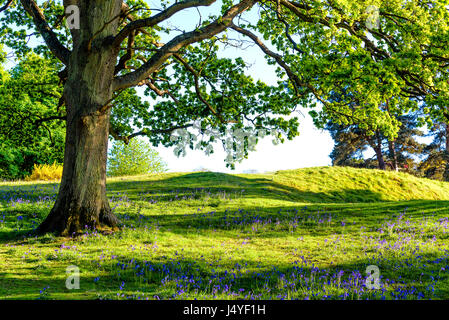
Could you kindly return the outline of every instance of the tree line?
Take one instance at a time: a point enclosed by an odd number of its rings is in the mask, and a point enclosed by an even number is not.
[[[381,131],[377,130],[372,135],[368,135],[366,130],[355,124],[349,125],[338,124],[330,121],[323,127],[331,134],[334,141],[334,147],[330,155],[333,165],[406,172],[418,176],[438,180],[449,181],[449,129],[446,123],[438,122],[434,123],[428,128],[419,127],[416,114],[411,113],[406,115],[398,116],[399,128],[396,137],[390,138],[384,135]],[[430,138],[430,143],[425,143],[422,138]],[[370,152],[372,157],[367,156]]]

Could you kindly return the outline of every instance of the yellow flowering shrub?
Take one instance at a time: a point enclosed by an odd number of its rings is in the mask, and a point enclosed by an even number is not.
[[[26,177],[25,180],[27,181],[44,180],[48,181],[55,180],[60,180],[62,176],[62,174],[63,166],[55,162],[51,165],[46,164],[40,165],[34,164],[33,170],[30,176]]]

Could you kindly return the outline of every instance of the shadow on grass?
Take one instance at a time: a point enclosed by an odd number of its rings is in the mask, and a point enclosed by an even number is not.
[[[232,199],[239,198],[249,199],[253,198],[268,199],[315,203],[359,203],[384,202],[381,194],[361,188],[319,192],[310,192],[300,190],[275,182],[271,179],[258,176],[252,177],[243,177],[230,174],[207,172],[198,172],[155,180],[131,181],[111,181],[107,183],[107,192],[109,197],[119,198],[125,196],[130,200],[151,200],[159,202],[172,201],[183,199],[197,199],[204,196],[213,196],[228,197]],[[16,187],[0,186],[0,201],[6,201],[11,198],[21,198],[27,200],[43,199],[57,192],[57,184],[32,184]]]
[[[5,231],[1,231],[0,229],[0,243],[10,243],[25,240],[38,235],[30,228],[26,228],[22,230]]]
[[[197,261],[187,257],[167,258],[162,261],[143,260],[138,258],[120,260],[102,261],[105,269],[93,271],[91,266],[84,266],[76,261],[67,261],[67,265],[72,264],[78,265],[81,271],[80,290],[68,290],[65,286],[66,274],[63,266],[47,270],[31,279],[25,279],[4,271],[0,273],[0,291],[3,299],[39,299],[39,291],[45,287],[49,287],[47,299],[66,299],[101,298],[117,299],[117,293],[130,297],[138,291],[152,298],[171,299],[184,297],[177,295],[182,291],[192,295],[197,291],[212,298],[216,295],[221,299],[236,299],[229,292],[241,293],[240,299],[245,297],[249,299],[253,297],[265,299],[295,298],[299,299],[310,298],[312,293],[319,294],[319,298],[332,292],[338,286],[342,289],[329,298],[334,299],[342,299],[341,294],[345,292],[349,293],[348,299],[357,299],[357,292],[377,293],[376,299],[381,299],[382,290],[367,290],[365,284],[367,266],[375,264],[379,267],[381,278],[380,282],[386,298],[416,299],[419,292],[423,294],[422,298],[449,299],[448,287],[443,285],[448,281],[448,273],[439,274],[437,281],[431,280],[440,267],[448,263],[447,255],[437,264],[431,263],[439,258],[434,255],[421,255],[414,266],[407,261],[412,257],[407,256],[379,262],[360,259],[326,268],[319,268],[310,263],[301,264],[296,261],[290,264],[268,265],[256,265],[254,261],[228,260],[228,267],[220,266],[208,261]],[[429,285],[436,285],[436,292],[429,291]]]
[[[439,218],[445,218],[449,216],[449,201],[417,200],[409,201],[385,202],[378,203],[332,204],[327,203],[292,206],[283,206],[267,208],[253,207],[246,207],[238,209],[204,210],[193,210],[188,214],[164,213],[147,215],[128,214],[118,215],[122,222],[127,226],[140,227],[156,225],[163,230],[178,234],[185,234],[208,231],[245,231],[249,235],[259,237],[276,237],[289,236],[292,231],[296,234],[304,233],[308,234],[323,235],[335,232],[344,233],[349,228],[358,233],[362,226],[370,230],[378,230],[385,222],[395,220],[402,215],[404,220],[412,220],[433,217],[435,221]]]
[[[384,201],[379,194],[366,189],[349,189],[340,191],[320,192],[305,192],[275,182],[268,178],[254,177],[243,177],[220,173],[203,172],[182,175],[159,180],[135,181],[116,181],[108,183],[108,197],[119,198],[124,196],[131,201],[170,202],[208,197],[226,197],[226,193],[232,199],[234,194],[237,198],[248,199],[254,198],[263,199],[286,200],[299,203],[296,205],[269,208],[259,207],[242,207],[240,212],[227,212],[221,209],[217,211],[203,212],[180,215],[163,213],[145,217],[151,223],[156,223],[177,233],[187,232],[190,228],[231,230],[246,227],[251,228],[253,224],[275,223],[278,218],[286,223],[293,223],[295,211],[300,211],[307,206],[307,210],[299,214],[305,222],[302,226],[310,228],[317,224],[324,214],[330,213],[342,220],[358,218],[363,223],[370,225],[391,217],[410,207],[413,215],[418,217],[424,213],[437,215],[449,213],[449,201],[421,200],[397,201]],[[21,188],[1,191],[3,198],[15,195],[20,196],[27,195],[27,191],[32,193],[31,198],[40,199],[39,185],[28,185]],[[27,232],[0,231],[0,242],[20,240]],[[139,218],[132,209],[126,216],[125,223],[139,223]],[[49,190],[57,190],[56,183],[42,187],[43,195],[48,196]],[[309,219],[306,215],[313,215]]]
[[[205,172],[207,173],[193,173],[159,180],[149,181],[121,181],[109,182],[107,185],[109,196],[119,196],[125,194],[129,200],[146,200],[150,199],[157,202],[179,200],[184,198],[191,199],[196,199],[202,196],[218,196],[234,198],[255,198],[317,203],[375,202],[379,202],[383,201],[381,195],[369,190],[361,189],[348,189],[341,191],[317,192],[306,192],[275,182],[271,179],[258,177],[250,178],[221,173]]]

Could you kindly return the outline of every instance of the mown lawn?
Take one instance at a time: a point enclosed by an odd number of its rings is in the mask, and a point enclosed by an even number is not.
[[[0,183],[0,299],[349,299],[449,299],[449,183],[420,179],[401,173],[357,169],[320,167],[263,174],[178,173],[109,179],[107,188],[111,206],[123,223],[123,229],[111,235],[103,235],[91,230],[76,238],[62,238],[51,235],[35,236],[33,230],[52,208],[58,187],[57,183],[34,182]],[[66,268],[72,264],[80,268],[80,290],[66,289]],[[366,288],[366,267],[376,265],[380,271],[380,289]]]

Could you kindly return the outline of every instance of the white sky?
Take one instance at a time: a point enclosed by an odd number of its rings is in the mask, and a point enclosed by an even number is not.
[[[256,147],[256,151],[250,152],[248,158],[237,164],[235,170],[231,170],[226,168],[224,160],[227,155],[219,145],[214,146],[215,153],[207,157],[202,151],[186,149],[187,155],[184,157],[176,157],[173,152],[173,148],[158,147],[157,150],[168,166],[170,172],[192,171],[196,169],[202,168],[217,172],[229,172],[240,173],[246,170],[256,170],[260,172],[281,170],[315,166],[323,166],[330,165],[331,161],[329,155],[333,147],[333,141],[328,132],[316,129],[309,115],[300,121],[300,135],[291,141],[286,141],[282,144],[274,146],[269,136],[260,141]]]

